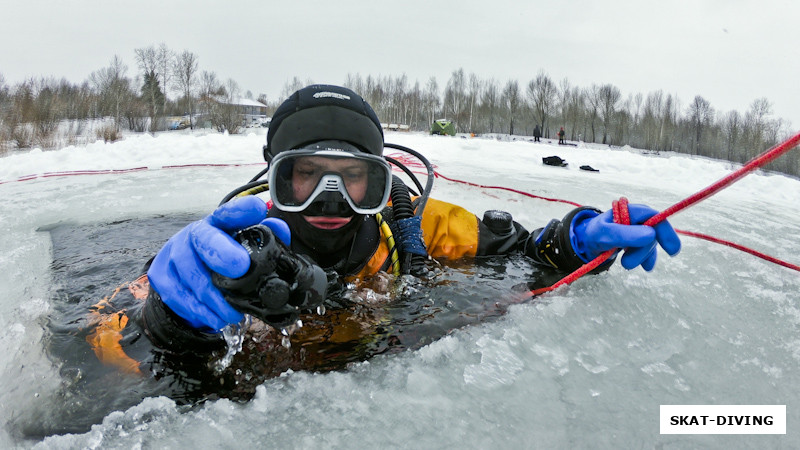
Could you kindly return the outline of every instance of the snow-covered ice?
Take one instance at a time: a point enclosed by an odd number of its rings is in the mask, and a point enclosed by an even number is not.
[[[15,442],[5,429],[0,434],[0,445],[48,448],[209,448],[235,445],[283,448],[591,448],[685,447],[788,448],[800,446],[800,437],[789,427],[785,436],[680,436],[659,434],[659,404],[786,404],[788,424],[800,421],[800,273],[706,241],[683,237],[683,249],[675,259],[662,254],[653,273],[614,267],[604,275],[587,277],[536,302],[514,306],[504,318],[458,330],[418,350],[371,359],[338,373],[287,373],[260,386],[256,398],[244,405],[221,399],[184,413],[168,398],[148,398],[129,410],[113,412],[86,434],[49,437],[41,442]],[[264,129],[247,135],[171,133],[129,136],[117,143],[13,154],[0,160],[0,344],[5,350],[0,356],[0,409],[4,424],[40,396],[57,388],[60,374],[43,351],[44,319],[53,310],[50,239],[40,228],[60,223],[90,224],[163,214],[209,212],[230,191],[260,171]],[[672,154],[648,155],[631,148],[572,147],[482,138],[452,138],[389,132],[386,140],[422,151],[443,175],[479,184],[498,185],[606,209],[620,195],[662,210],[731,172],[730,163]],[[677,228],[704,233],[735,242],[796,264],[800,263],[800,180],[758,172],[669,220]],[[471,187],[437,178],[433,197],[459,204],[479,215],[489,209],[505,209],[531,230],[565,214],[573,206],[529,198],[511,192]],[[541,164],[542,156],[559,155],[570,164],[562,169]],[[110,171],[114,173],[50,176],[53,172]],[[600,172],[578,170],[586,163]]]

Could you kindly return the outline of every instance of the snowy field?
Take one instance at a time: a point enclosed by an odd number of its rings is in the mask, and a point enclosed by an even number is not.
[[[800,273],[717,244],[682,236],[683,250],[673,259],[662,253],[653,273],[614,267],[606,274],[584,278],[535,302],[515,306],[501,319],[462,328],[416,351],[377,357],[343,371],[320,374],[295,371],[265,383],[251,402],[212,401],[197,409],[182,413],[169,398],[149,398],[127,410],[112,413],[85,434],[51,436],[40,442],[16,441],[5,427],[0,433],[0,448],[223,448],[227,447],[316,448],[799,448],[800,436],[792,425],[800,422]],[[98,224],[161,214],[199,214],[212,211],[223,196],[264,168],[261,153],[265,129],[239,137],[185,132],[128,137],[121,142],[16,154],[0,159],[0,341],[0,412],[4,425],[60,384],[59,370],[43,350],[44,320],[53,311],[52,248],[46,228],[59,223]],[[673,154],[647,155],[635,150],[482,139],[437,137],[389,132],[386,140],[423,152],[443,175],[475,183],[497,185],[607,209],[620,195],[662,210],[731,172],[731,164]],[[759,172],[669,220],[678,229],[707,233],[800,265],[800,180]],[[659,404],[786,405],[787,435],[659,435]],[[486,209],[505,209],[530,230],[562,216],[573,206],[529,198],[511,192],[476,188],[437,179],[433,197],[463,205],[480,216]],[[543,165],[541,157],[559,155],[570,163],[565,169]],[[588,164],[600,172],[578,170]]]

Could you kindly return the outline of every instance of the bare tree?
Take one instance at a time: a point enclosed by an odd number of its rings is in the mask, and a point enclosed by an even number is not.
[[[598,118],[601,105],[601,88],[593,83],[589,88],[585,90],[585,93],[587,101],[587,114],[592,135],[591,142],[596,142],[596,123]]]
[[[481,100],[481,104],[488,121],[488,129],[490,133],[494,133],[500,107],[500,94],[498,85],[496,80],[492,79],[486,82]]]
[[[680,99],[672,94],[668,94],[665,100],[664,107],[664,114],[662,122],[661,136],[662,146],[664,150],[672,151],[676,150],[675,145],[675,141],[676,137],[674,132],[679,119],[680,103]]]
[[[642,125],[645,135],[645,148],[659,151],[673,149],[674,136],[672,135],[678,116],[678,100],[669,94],[665,97],[663,91],[659,90],[649,93],[645,100],[642,121]]]
[[[5,78],[1,72],[0,74],[0,126],[2,125],[3,115],[2,113],[5,113],[8,108],[9,94],[9,87],[7,86]]]
[[[736,111],[729,111],[724,117],[722,127],[725,138],[724,142],[726,153],[726,159],[730,161],[734,161],[734,157],[741,138],[742,130],[742,119],[740,113]]]
[[[202,71],[199,81],[199,99],[202,114],[209,115],[215,103],[217,98],[223,94],[224,89],[221,83],[217,78],[216,72]]]
[[[475,130],[473,124],[473,118],[475,110],[476,104],[479,98],[481,90],[481,83],[477,76],[473,73],[471,73],[469,79],[468,90],[469,112],[468,132],[474,132]]]
[[[658,150],[659,134],[663,112],[663,91],[659,90],[658,91],[650,92],[645,100],[642,124],[644,131],[644,148]]]
[[[90,79],[100,95],[102,103],[105,109],[113,114],[115,121],[115,130],[118,134],[120,130],[120,124],[122,115],[125,109],[125,100],[130,98],[130,80],[125,77],[128,67],[124,64],[119,56],[115,55],[112,59],[109,66],[94,72],[90,75]]]
[[[242,126],[242,119],[239,112],[237,103],[240,97],[240,89],[237,83],[233,79],[228,79],[224,86],[222,87],[212,110],[211,118],[212,124],[217,130],[221,132],[226,131],[230,134],[237,134]]]
[[[407,125],[416,129],[420,128],[420,121],[423,116],[423,93],[419,81],[415,81],[414,86],[409,94],[411,99],[411,117]]]
[[[8,144],[10,133],[8,128],[9,124],[8,116],[13,113],[10,102],[9,88],[6,84],[4,76],[0,72],[0,156],[6,151]]]
[[[626,109],[630,117],[629,127],[627,131],[628,133],[629,144],[636,146],[640,146],[639,142],[641,142],[641,126],[644,96],[640,93],[634,94],[629,94],[626,104]]]
[[[694,138],[691,153],[694,154],[699,154],[703,132],[708,127],[709,127],[713,119],[714,113],[713,109],[708,101],[701,96],[696,95],[689,107],[689,119],[694,130]]]
[[[193,129],[194,125],[193,112],[193,92],[196,82],[196,75],[198,67],[198,58],[194,53],[184,50],[181,54],[177,55],[173,63],[173,73],[182,92],[188,109],[190,128]]]
[[[521,102],[521,98],[519,90],[519,83],[515,80],[509,80],[506,84],[503,90],[502,97],[503,105],[509,121],[509,134],[514,135],[514,121],[519,111]]]
[[[139,48],[134,50],[136,60],[139,68],[143,73],[158,72],[158,67],[157,50],[153,45],[149,47]]]
[[[744,136],[746,149],[746,153],[742,161],[752,158],[757,154],[762,143],[767,125],[767,118],[772,112],[772,104],[765,98],[760,98],[755,100],[751,104],[750,109],[745,115],[745,123]]]
[[[66,102],[58,88],[58,83],[52,78],[39,77],[26,80],[14,89],[11,111],[4,111],[5,120],[8,124],[8,136],[10,140],[16,143],[17,147],[22,148],[37,145],[43,148],[51,148],[55,146],[56,131],[60,121],[66,117]]]
[[[615,113],[609,140],[609,145],[620,145],[624,142],[629,142],[632,132],[633,122],[634,124],[633,114],[631,113],[633,97],[629,95],[627,99],[624,100],[619,108]]]
[[[559,123],[567,125],[568,112],[569,112],[570,97],[572,92],[572,86],[569,80],[565,77],[561,81],[558,86],[556,97],[557,97],[557,106],[559,117]],[[574,139],[574,135],[575,131],[574,126],[570,129],[572,134],[571,139]],[[550,135],[545,134],[546,138]]]
[[[428,118],[428,122],[427,127],[430,127],[436,119],[436,115],[440,107],[439,92],[438,82],[435,77],[430,77],[427,83],[423,96],[423,108]]]
[[[390,95],[388,97],[390,105],[387,109],[391,111],[390,120],[395,123],[402,123],[404,124],[408,122],[409,106],[407,91],[408,79],[405,73],[389,82]]]
[[[582,118],[585,116],[586,103],[586,97],[583,90],[576,86],[571,88],[565,83],[561,85],[565,92],[562,96],[566,101],[565,124],[569,130],[570,136],[570,140],[577,140],[585,139],[586,133],[586,129],[581,130],[581,124],[583,123],[585,128],[585,124]]]
[[[368,75],[365,81],[365,89],[363,97],[374,109],[379,116],[380,117],[385,117],[387,113],[386,111],[388,103],[387,100],[387,88],[382,82],[380,77],[375,77]]]
[[[463,67],[453,72],[445,88],[444,95],[444,105],[446,113],[453,122],[457,130],[464,131],[463,118],[464,111],[467,105],[466,84]]]
[[[604,84],[599,89],[599,109],[603,124],[603,133],[602,144],[607,144],[609,131],[610,130],[617,111],[617,105],[621,97],[620,91],[617,87],[610,84]]]
[[[365,91],[363,78],[358,73],[354,74],[348,73],[343,84],[343,86],[348,88],[360,94],[364,93]]]
[[[158,50],[153,46],[149,47],[135,49],[135,52],[137,64],[144,77],[144,81],[142,92],[143,99],[147,104],[148,115],[150,116],[150,131],[153,132],[158,129],[158,118],[164,111],[164,106],[166,101],[165,86],[161,84],[162,78],[159,72],[160,68],[159,65]]]
[[[287,81],[284,85],[282,90],[281,97],[285,99],[287,98],[295,92],[301,89],[306,86],[313,84],[312,80],[307,80],[306,82],[302,82],[299,78],[295,76],[291,81]]]
[[[527,87],[527,95],[530,98],[535,120],[540,126],[543,131],[547,130],[548,123],[548,119],[554,107],[558,91],[556,86],[550,78],[544,71],[540,71],[536,78],[530,81]]]

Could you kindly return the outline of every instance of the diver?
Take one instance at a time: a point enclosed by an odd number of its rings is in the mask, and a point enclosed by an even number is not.
[[[639,225],[658,212],[644,205],[631,204],[628,208],[631,226],[615,223],[613,213],[583,206],[531,232],[504,211],[488,211],[480,218],[462,207],[432,198],[433,168],[424,156],[411,149],[385,142],[381,125],[373,109],[353,90],[331,85],[312,85],[293,93],[274,113],[262,152],[269,165],[246,184],[228,194],[210,215],[191,223],[168,221],[183,227],[162,245],[158,238],[137,244],[160,250],[141,268],[135,257],[131,265],[107,273],[129,279],[102,300],[87,298],[92,304],[88,318],[81,307],[50,322],[49,352],[58,357],[64,390],[36,401],[36,406],[17,421],[24,436],[86,431],[113,411],[131,407],[146,397],[165,396],[188,408],[210,399],[250,400],[263,382],[292,370],[319,372],[343,369],[377,355],[419,348],[457,328],[503,315],[508,305],[497,299],[517,284],[494,288],[494,280],[551,283],[610,249],[622,249],[621,266],[653,270],[659,245],[671,256],[680,251],[680,239],[667,221],[651,226]],[[384,154],[384,148],[395,148],[415,156],[429,169],[425,186],[401,161]],[[457,280],[466,266],[474,278],[493,281],[473,287],[482,293],[459,294]],[[67,277],[80,299],[82,292],[95,292],[97,279]],[[404,171],[412,187],[392,173],[390,163]],[[591,273],[606,271],[616,258],[616,253]],[[445,301],[431,307],[435,294]],[[269,191],[268,201],[255,195]]]
[[[630,204],[631,225],[615,224],[611,212],[583,206],[531,233],[506,212],[490,211],[481,219],[462,207],[430,198],[429,186],[417,185],[415,193],[391,172],[381,123],[370,105],[351,89],[329,85],[311,85],[294,93],[278,107],[272,119],[263,152],[268,168],[224,202],[210,215],[185,227],[166,242],[131,289],[142,305],[124,312],[126,323],[115,320],[112,328],[96,331],[95,353],[107,362],[136,371],[139,367],[120,340],[130,319],[156,348],[175,354],[200,354],[226,347],[225,328],[247,325],[252,317],[284,333],[299,323],[300,314],[316,310],[325,321],[327,307],[333,334],[344,321],[337,322],[329,298],[346,283],[383,273],[410,274],[425,277],[434,261],[453,261],[493,255],[524,255],[536,263],[559,273],[569,273],[609,249],[625,249],[620,263],[628,270],[639,266],[650,272],[656,263],[657,245],[673,256],[680,250],[680,239],[666,220],[653,227],[639,225],[658,212],[644,205]],[[269,202],[250,193],[269,188]],[[616,255],[594,271],[602,272],[612,265]],[[105,344],[115,349],[97,349]],[[266,173],[267,181],[259,180]]]

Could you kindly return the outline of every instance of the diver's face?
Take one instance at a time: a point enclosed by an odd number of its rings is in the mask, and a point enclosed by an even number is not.
[[[335,159],[317,156],[300,157],[294,164],[292,174],[292,186],[295,199],[300,202],[305,201],[315,190],[323,174],[332,172],[340,175],[347,191],[352,200],[357,203],[364,199],[368,185],[368,168],[366,162],[349,158]],[[352,217],[342,217],[310,216],[304,215],[305,219],[314,226],[323,229],[334,229],[342,227],[350,221]]]
[[[338,173],[344,182],[348,194],[355,203],[359,203],[365,197],[368,184],[368,170],[366,162],[350,158],[336,159],[317,156],[300,157],[293,166],[292,183],[295,199],[300,202],[307,200],[317,186],[322,175],[326,173]]]

